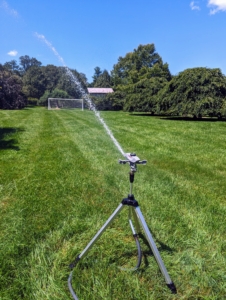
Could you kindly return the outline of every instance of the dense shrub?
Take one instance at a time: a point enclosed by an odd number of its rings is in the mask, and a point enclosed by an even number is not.
[[[12,73],[11,71],[2,70],[1,72],[0,70],[0,109],[20,109],[25,107],[27,103],[27,99],[25,95],[22,91],[22,86],[23,86],[21,77]]]

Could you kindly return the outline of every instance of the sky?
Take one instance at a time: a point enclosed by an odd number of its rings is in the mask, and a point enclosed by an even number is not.
[[[185,0],[99,0],[56,0],[52,1],[40,0],[0,0],[0,63],[3,64],[8,61],[15,60],[19,61],[20,56],[28,55],[41,61],[43,65],[52,64],[58,66],[62,65],[62,60],[69,67],[85,74],[90,83],[96,66],[110,72],[120,56],[124,57],[126,53],[131,52],[139,46],[154,43],[157,52],[162,58],[164,63],[168,63],[171,73],[175,75],[188,68],[201,67],[220,68],[226,76],[226,0],[201,0],[197,1]],[[61,58],[57,57],[57,52]]]

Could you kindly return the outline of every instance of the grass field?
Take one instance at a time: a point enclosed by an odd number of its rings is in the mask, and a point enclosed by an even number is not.
[[[171,120],[119,112],[103,112],[101,114],[125,152],[136,152],[139,157],[148,160],[147,166],[140,166],[135,178],[134,193],[152,233],[165,265],[178,290],[178,295],[172,295],[167,287],[150,250],[145,241],[141,240],[144,257],[140,270],[136,272],[127,272],[120,270],[119,266],[131,267],[136,264],[136,247],[131,235],[126,208],[120,215],[91,250],[86,258],[79,263],[74,272],[73,286],[80,300],[95,299],[141,300],[182,299],[226,299],[226,228],[225,224],[226,210],[226,122],[200,122],[177,120]],[[49,300],[64,299],[71,299],[67,286],[67,279],[70,271],[68,266],[82,250],[119,204],[129,191],[128,166],[118,165],[118,159],[122,157],[91,111],[49,111],[43,108],[28,108],[20,111],[0,111],[0,300],[25,299]]]

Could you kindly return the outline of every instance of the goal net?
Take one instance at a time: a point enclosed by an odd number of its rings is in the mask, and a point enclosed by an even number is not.
[[[84,100],[82,99],[72,99],[54,98],[48,98],[48,110],[57,109],[79,109],[84,110]]]

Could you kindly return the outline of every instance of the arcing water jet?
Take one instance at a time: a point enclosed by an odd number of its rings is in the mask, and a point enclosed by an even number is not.
[[[53,52],[54,54],[62,64],[64,67],[67,75],[77,86],[82,96],[87,102],[90,109],[94,111],[95,115],[101,123],[110,137],[113,142],[122,155],[124,156],[125,153],[124,152],[122,148],[107,125],[104,120],[100,115],[99,111],[96,110],[95,105],[94,105],[89,97],[82,87],[79,81],[76,77],[70,70],[66,65],[63,59],[56,50],[50,42],[46,39],[44,35],[38,34],[36,31],[35,35],[38,39],[42,40]]]

